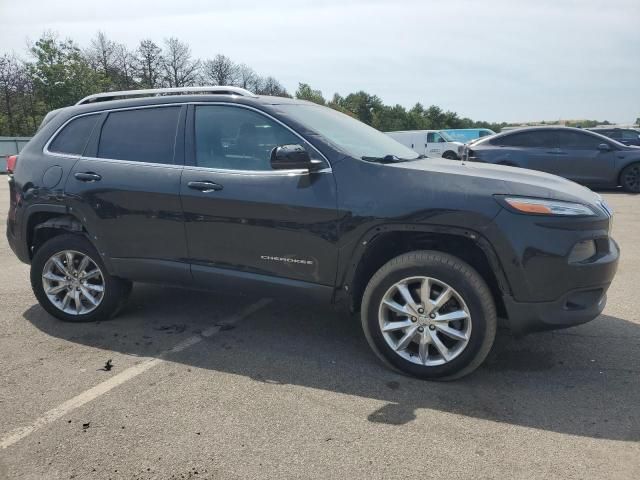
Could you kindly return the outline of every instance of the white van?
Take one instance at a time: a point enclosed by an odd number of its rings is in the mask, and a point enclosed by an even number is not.
[[[459,147],[463,147],[463,143],[454,141],[446,132],[439,130],[415,130],[411,131],[404,131],[384,132],[399,142],[415,151],[428,157],[442,157],[448,159],[459,159],[458,152]]]

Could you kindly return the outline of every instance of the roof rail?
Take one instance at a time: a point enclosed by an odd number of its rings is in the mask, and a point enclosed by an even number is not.
[[[76,103],[78,105],[111,100],[122,97],[147,96],[189,94],[203,94],[207,93],[236,95],[243,96],[257,96],[244,88],[229,86],[201,86],[199,87],[179,87],[165,88],[145,89],[121,91],[106,92],[89,95]]]

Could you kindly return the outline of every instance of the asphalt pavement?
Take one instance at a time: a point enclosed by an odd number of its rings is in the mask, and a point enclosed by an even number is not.
[[[501,331],[486,363],[470,377],[452,383],[431,383],[405,377],[383,367],[369,350],[357,322],[335,314],[328,306],[296,304],[241,295],[234,297],[160,286],[136,285],[127,307],[112,321],[89,324],[68,324],[53,319],[38,306],[29,286],[28,267],[16,259],[4,240],[0,246],[0,479],[229,479],[242,478],[305,479],[452,478],[567,479],[571,478],[640,479],[640,197],[616,192],[602,194],[615,210],[614,236],[622,248],[622,259],[603,316],[583,326],[516,339]],[[4,233],[8,195],[5,176],[0,177],[0,227]]]

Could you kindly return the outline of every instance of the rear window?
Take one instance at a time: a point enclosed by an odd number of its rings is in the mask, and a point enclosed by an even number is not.
[[[98,119],[98,115],[88,115],[73,119],[58,133],[47,149],[52,152],[74,155],[81,155],[85,148]]]
[[[179,115],[181,106],[175,107],[166,107],[148,108],[114,112],[110,113],[102,128],[97,154],[98,158],[104,158],[136,161],[140,162],[168,164],[173,163],[175,141]]]

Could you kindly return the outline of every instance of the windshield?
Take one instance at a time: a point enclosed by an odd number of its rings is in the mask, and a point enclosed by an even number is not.
[[[332,109],[318,105],[296,104],[284,104],[277,107],[293,119],[321,135],[339,149],[349,155],[360,159],[364,157],[373,158],[396,157],[403,160],[411,160],[419,158],[418,154],[385,134],[349,116]]]
[[[452,142],[456,140],[451,136],[451,135],[444,131],[440,131],[439,133],[446,142]]]

